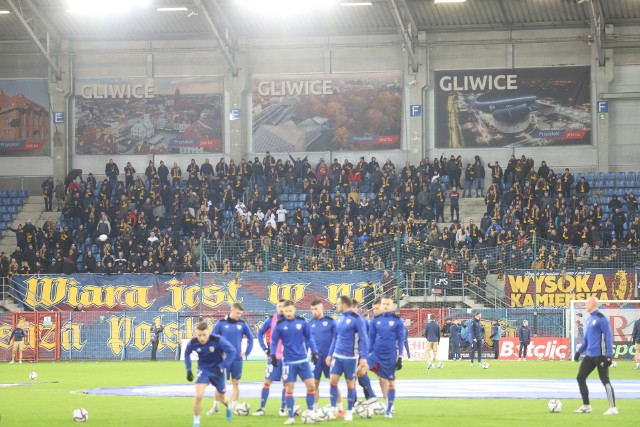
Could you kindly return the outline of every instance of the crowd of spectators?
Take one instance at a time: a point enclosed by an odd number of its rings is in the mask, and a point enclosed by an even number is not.
[[[511,158],[503,171],[498,161],[486,168],[479,156],[465,165],[461,156],[421,160],[417,166],[408,162],[399,169],[388,159],[381,166],[375,158],[312,163],[305,158],[276,159],[268,152],[262,160],[227,162],[223,157],[214,165],[207,159],[200,166],[193,160],[185,167],[150,162],[144,171],[137,171],[129,162],[121,169],[112,159],[106,164],[103,181],[91,173],[61,182],[45,181],[42,186],[47,210],[60,210],[60,219],[51,219],[39,229],[29,222],[14,229],[18,246],[13,253],[0,256],[0,275],[44,273],[168,273],[200,271],[200,238],[205,239],[207,271],[264,271],[403,270],[414,278],[425,272],[443,272],[452,276],[465,270],[483,279],[488,271],[509,268],[563,268],[634,265],[637,253],[640,219],[636,217],[637,203],[632,193],[609,202],[608,217],[600,205],[592,200],[589,185],[582,179],[576,182],[569,169],[558,175],[543,162],[536,169],[533,158]],[[458,199],[466,197],[484,197],[488,210],[480,221],[459,222]],[[296,207],[288,210],[283,199],[295,193]],[[445,206],[449,206],[451,225],[444,225]],[[533,231],[541,243],[533,255]]]

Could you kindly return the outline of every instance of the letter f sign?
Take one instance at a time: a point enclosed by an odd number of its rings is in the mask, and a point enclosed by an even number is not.
[[[411,105],[410,108],[410,117],[420,117],[422,114],[422,105]]]

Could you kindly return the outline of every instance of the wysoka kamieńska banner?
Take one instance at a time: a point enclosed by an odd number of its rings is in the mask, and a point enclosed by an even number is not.
[[[75,155],[150,154],[195,154],[224,152],[224,102],[222,77],[160,77],[152,79],[134,78],[88,78],[76,79],[75,108]]]
[[[435,144],[437,148],[527,147],[534,147],[554,145],[585,145],[591,143],[590,66],[573,66],[569,67],[558,67],[435,71],[434,103],[435,117]]]
[[[633,299],[635,276],[634,270],[610,269],[587,269],[567,271],[563,274],[559,271],[537,271],[535,276],[536,302],[537,306],[557,307],[570,305],[570,300],[583,300],[593,296],[603,300],[628,300]],[[505,292],[506,302],[512,307],[532,307],[534,303],[534,270],[507,270],[505,276]]]
[[[401,71],[382,73],[292,75],[255,75],[252,79],[252,152],[327,151],[367,151],[400,148],[403,82]]]
[[[47,310],[72,310],[79,306],[85,310],[113,311],[140,310],[167,312],[199,311],[202,294],[203,310],[209,312],[226,312],[232,303],[241,302],[247,312],[262,312],[266,309],[272,310],[281,298],[293,300],[299,309],[308,310],[312,301],[318,299],[333,305],[342,294],[364,302],[368,281],[379,285],[383,272],[270,272],[265,288],[265,273],[220,274],[202,273],[203,286],[201,291],[198,274],[186,273],[173,276],[145,274],[137,275],[121,275],[77,274],[72,276],[54,275],[26,276],[12,276],[18,288],[13,290],[15,298],[22,302],[26,309]]]

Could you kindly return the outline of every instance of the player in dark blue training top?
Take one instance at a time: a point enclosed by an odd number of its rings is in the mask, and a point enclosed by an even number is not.
[[[277,351],[277,343],[281,340],[283,349],[283,380],[285,387],[288,418],[283,424],[290,425],[295,424],[294,413],[294,399],[293,395],[296,378],[300,377],[307,389],[306,401],[308,410],[313,410],[315,391],[312,369],[308,359],[308,352],[311,351],[313,364],[318,363],[318,350],[311,334],[309,325],[304,318],[295,316],[295,304],[289,300],[284,302],[283,311],[284,319],[279,320],[271,336],[270,357],[272,365],[276,366],[278,362],[276,355]]]
[[[276,357],[278,361],[274,368],[268,359],[266,367],[265,378],[261,393],[260,408],[251,415],[255,416],[261,416],[265,415],[265,408],[270,392],[270,388],[272,381],[282,381],[282,342],[277,345]],[[270,317],[266,319],[262,326],[259,330],[257,339],[259,344],[268,357],[270,353],[270,347],[271,336],[275,328],[278,321],[283,318],[283,308],[285,300],[281,298],[276,307],[276,313]],[[281,405],[279,413],[280,416],[287,416],[285,397],[285,390],[283,385],[282,392]]]
[[[366,373],[367,365],[365,359],[369,348],[365,323],[360,315],[352,310],[352,299],[344,295],[337,300],[336,311],[342,313],[337,322],[336,332],[326,361],[331,366],[330,387],[330,400],[334,415],[337,410],[337,388],[340,376],[344,374],[347,385],[348,395],[348,404],[344,419],[349,422],[353,419],[352,412],[356,397],[355,384],[356,371]]]
[[[378,375],[382,392],[387,401],[385,417],[391,418],[395,397],[395,387],[396,371],[402,368],[403,345],[405,332],[403,320],[393,312],[394,304],[391,297],[381,297],[381,304],[382,314],[374,318],[370,325],[369,337],[371,353],[367,356],[367,362],[370,369]]]
[[[207,386],[210,382],[216,389],[215,399],[222,403],[226,406],[226,417],[228,422],[232,420],[232,410],[229,398],[225,396],[225,369],[229,369],[237,354],[233,345],[227,340],[219,335],[209,334],[209,325],[205,322],[201,322],[196,325],[195,337],[187,345],[185,351],[185,363],[187,374],[187,380],[190,382],[194,380],[191,363],[191,355],[194,351],[198,356],[198,367],[196,375],[195,396],[193,408],[194,418],[193,427],[200,427],[201,401]]]
[[[328,379],[330,375],[330,366],[326,364],[326,360],[336,328],[336,322],[333,318],[324,315],[324,308],[321,300],[314,300],[311,304],[311,308],[313,319],[309,321],[311,332],[317,347],[319,356],[318,362],[313,365],[313,369],[315,382],[315,397],[314,410],[318,410],[319,392],[319,386],[322,375]],[[341,405],[341,397],[338,389],[338,401]]]
[[[583,403],[581,407],[574,411],[576,413],[592,413],[592,408],[589,401],[589,391],[586,382],[588,376],[597,368],[600,379],[605,388],[609,405],[609,409],[603,415],[618,415],[618,410],[615,405],[615,395],[609,377],[609,368],[612,364],[613,346],[613,341],[610,323],[608,318],[598,310],[598,303],[596,297],[591,297],[586,302],[585,309],[591,315],[586,322],[586,328],[584,338],[582,344],[575,354],[573,359],[577,362],[580,358],[580,355],[586,351],[586,354],[581,363],[578,374],[577,379]]]
[[[239,396],[239,381],[242,377],[243,365],[243,359],[251,353],[253,346],[254,337],[247,323],[241,319],[244,310],[242,304],[238,303],[234,303],[231,308],[230,314],[215,324],[213,334],[220,335],[229,341],[233,345],[237,352],[237,356],[231,363],[231,367],[227,372],[227,380],[232,379],[232,394],[231,398],[232,404],[232,409],[235,409]],[[218,401],[214,399],[214,406],[206,415],[211,415],[218,411]],[[245,352],[242,351],[242,341],[244,336],[247,340],[247,346]]]
[[[13,340],[12,351],[12,355],[10,363],[11,364],[15,363],[16,356],[18,356],[18,363],[21,364],[23,355],[25,333],[24,329],[24,319],[19,319],[17,326],[12,332],[9,339],[10,345]]]

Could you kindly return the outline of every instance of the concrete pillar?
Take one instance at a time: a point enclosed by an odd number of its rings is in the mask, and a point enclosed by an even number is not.
[[[612,50],[605,51],[607,59],[605,66],[599,66],[597,50],[594,42],[591,47],[592,61],[592,109],[593,133],[592,140],[597,151],[596,164],[598,172],[609,172],[611,165],[610,157],[611,143],[609,137],[609,115],[605,114],[601,116],[597,111],[597,103],[600,99],[600,94],[608,92],[610,84],[614,78],[614,56]]]
[[[225,107],[224,115],[229,124],[229,130],[227,136],[229,139],[228,150],[225,154],[232,158],[237,162],[248,152],[249,133],[251,129],[251,82],[248,68],[245,63],[245,55],[237,55],[236,59],[239,69],[238,77],[233,77],[230,72],[225,77],[225,89],[227,101]],[[241,120],[228,121],[230,109],[241,108]]]
[[[72,93],[72,84],[73,80],[70,51],[70,45],[68,41],[61,41],[61,51],[58,59],[58,63],[61,73],[60,80],[56,81],[55,77],[50,72],[49,85],[49,92],[51,99],[51,112],[52,116],[60,112],[64,113],[64,123],[52,123],[52,152],[54,180],[60,179],[64,180],[71,168],[71,157],[73,142],[71,138],[72,133],[71,131],[73,124],[70,97]]]

